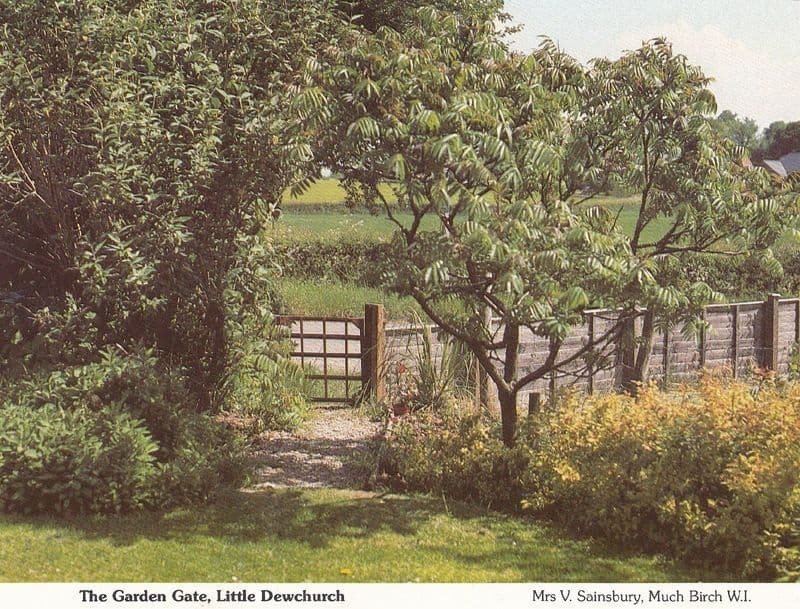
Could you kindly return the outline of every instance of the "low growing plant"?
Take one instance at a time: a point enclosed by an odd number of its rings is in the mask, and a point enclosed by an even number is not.
[[[625,394],[567,398],[554,412],[543,416],[524,441],[532,450],[526,504],[578,530],[648,550],[664,552],[691,561],[717,565],[742,577],[762,577],[773,573],[787,554],[779,548],[792,544],[787,531],[796,530],[798,487],[800,483],[800,386],[777,387],[774,383],[763,383],[758,391],[743,383],[706,376],[696,385],[667,395],[651,386],[644,387],[637,399]]]
[[[457,499],[467,500],[498,509],[516,509],[523,494],[523,482],[528,464],[527,449],[521,445],[508,449],[497,436],[496,430],[479,415],[462,413],[452,408],[421,411],[397,418],[390,424],[382,453],[381,470],[389,483],[407,489],[433,492]]]

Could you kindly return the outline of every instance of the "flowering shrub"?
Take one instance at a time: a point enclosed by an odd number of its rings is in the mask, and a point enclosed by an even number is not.
[[[477,415],[460,415],[453,408],[437,411],[425,410],[393,418],[390,423],[381,465],[382,471],[398,480],[406,489],[434,491],[458,499],[473,501],[483,505],[498,508],[511,508],[518,505],[522,494],[522,480],[528,464],[526,447],[507,449],[499,439],[499,434]]]
[[[559,518],[580,531],[603,536],[618,542],[722,567],[730,572],[748,577],[763,576],[779,566],[792,570],[795,553],[787,549],[797,536],[798,486],[800,474],[800,386],[779,387],[763,382],[757,390],[747,385],[706,376],[696,385],[668,395],[646,386],[637,399],[623,394],[568,399],[524,440],[533,450],[527,505]]]
[[[382,470],[408,489],[431,491],[501,509],[525,508],[558,521],[582,533],[598,536],[629,548],[662,553],[691,562],[709,564],[736,577],[763,578],[783,572],[785,577],[795,577],[800,571],[800,385],[783,385],[767,378],[753,386],[706,375],[698,384],[667,394],[647,385],[636,398],[627,395],[567,396],[554,410],[546,411],[524,424],[513,449],[506,448],[486,422],[474,414],[460,414],[454,409],[415,412],[394,418],[389,426]]]

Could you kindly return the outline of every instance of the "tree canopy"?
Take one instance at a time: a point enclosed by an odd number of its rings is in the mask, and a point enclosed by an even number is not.
[[[383,210],[398,226],[385,276],[388,287],[413,297],[440,327],[467,345],[498,388],[506,443],[514,442],[517,393],[555,368],[581,359],[594,345],[568,356],[559,355],[562,343],[586,305],[617,301],[611,297],[640,289],[645,276],[621,237],[610,230],[614,217],[598,208],[576,209],[567,199],[599,176],[588,159],[594,153],[570,123],[579,113],[579,89],[583,74],[580,66],[549,41],[530,56],[509,54],[491,22],[445,16],[430,8],[417,12],[418,24],[401,34],[386,28],[343,52],[325,84],[326,148],[335,152],[323,161],[362,187],[367,198],[381,198],[378,183],[390,182],[401,206],[411,211],[412,219],[404,224],[395,214],[395,203],[381,199]],[[549,341],[550,354],[545,365],[528,371],[519,366],[521,332],[530,332]],[[436,218],[436,229],[423,231],[422,219]]]
[[[128,350],[142,344],[156,348],[167,362],[186,370],[201,407],[219,406],[218,394],[230,369],[232,340],[244,310],[265,320],[269,293],[263,273],[272,265],[256,235],[288,179],[310,157],[307,140],[292,128],[291,113],[309,99],[297,96],[320,45],[334,44],[342,22],[327,3],[277,4],[250,0],[231,2],[67,0],[55,3],[33,3],[20,0],[0,6],[0,254],[0,293],[5,303],[0,323],[5,365],[19,364],[25,357],[61,363],[92,360],[103,345],[118,345]]]
[[[758,143],[758,125],[753,119],[745,117],[741,119],[734,113],[729,110],[724,110],[712,121],[712,125],[716,132],[722,136],[728,139],[736,145],[742,147],[749,155]]]
[[[657,323],[668,326],[683,322],[695,327],[702,306],[718,297],[704,283],[688,281],[682,269],[697,255],[757,256],[777,266],[770,246],[784,230],[786,218],[781,213],[777,199],[771,198],[765,173],[746,169],[734,141],[713,129],[718,120],[710,119],[716,111],[716,102],[707,85],[711,81],[683,55],[675,54],[667,40],[655,39],[615,60],[595,60],[588,74],[586,115],[592,117],[591,131],[602,135],[605,148],[613,151],[614,164],[608,168],[615,179],[639,194],[637,221],[628,242],[632,253],[656,280],[635,304],[645,309],[641,339],[626,363],[628,381],[647,381],[650,354]],[[667,226],[658,234],[654,228],[660,224]]]
[[[495,24],[425,9],[416,12],[417,23],[401,35],[387,27],[360,40],[335,58],[322,88],[327,94],[321,136],[324,150],[336,150],[323,161],[350,180],[352,196],[375,200],[397,227],[392,258],[384,272],[387,287],[413,297],[436,324],[468,346],[498,389],[506,444],[514,441],[518,392],[536,380],[590,356],[597,344],[619,339],[646,306],[643,336],[631,345],[629,378],[645,380],[656,322],[690,321],[715,296],[705,283],[688,281],[679,271],[688,256],[709,252],[730,255],[756,251],[771,260],[769,246],[782,228],[774,201],[764,200],[764,174],[746,174],[732,143],[715,134],[709,118],[716,109],[706,76],[663,40],[653,40],[615,60],[597,60],[586,70],[547,39],[530,55],[509,53]],[[574,352],[561,349],[569,330],[589,304],[619,310],[618,320],[604,335]],[[638,219],[632,235],[625,235],[608,209],[591,201],[614,180],[641,193]],[[544,364],[533,369],[520,366],[520,337],[526,331],[547,340],[550,352]],[[397,204],[383,198],[376,185],[388,181],[397,194]],[[668,221],[667,231],[655,237],[647,228],[656,221]],[[397,208],[410,210],[411,222],[400,221]],[[422,219],[434,217],[436,229],[423,230]]]

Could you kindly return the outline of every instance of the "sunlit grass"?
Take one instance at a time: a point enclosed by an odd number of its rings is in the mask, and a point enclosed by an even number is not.
[[[348,210],[343,206],[344,192],[335,180],[323,180],[314,184],[308,192],[298,199],[285,198],[286,201],[305,204],[288,206],[280,220],[267,229],[267,235],[280,240],[301,241],[334,241],[357,238],[371,240],[388,239],[398,227],[383,214],[371,214],[361,210]],[[617,216],[619,229],[629,236],[633,234],[638,215],[637,196],[618,197],[600,196],[582,205],[601,205]],[[648,224],[643,234],[645,240],[663,235],[670,225],[668,218],[656,218]],[[438,224],[436,218],[430,216],[423,219],[422,230],[434,230]],[[394,216],[405,226],[410,226],[412,219],[411,213],[397,212]],[[312,204],[323,205],[312,209]]]
[[[366,287],[348,283],[339,283],[326,280],[308,280],[292,278],[284,278],[279,281],[278,288],[283,299],[286,311],[294,315],[364,317],[364,303],[384,304],[387,318],[392,320],[413,319],[415,314],[420,315],[420,309],[413,299],[389,294],[379,289]]]
[[[0,516],[0,581],[153,581],[245,582],[350,581],[404,582],[654,581],[720,580],[717,574],[691,571],[654,556],[620,555],[585,540],[572,540],[560,531],[528,520],[428,497],[380,496],[351,491],[285,489],[238,493],[212,506],[161,513],[100,517],[76,517],[66,520]]]
[[[282,199],[284,203],[291,204],[343,204],[346,196],[346,192],[337,179],[333,178],[319,180],[311,184],[305,192],[295,195],[291,194],[291,188],[284,191]],[[390,202],[394,202],[396,197],[391,187],[385,183],[379,186],[380,193]]]

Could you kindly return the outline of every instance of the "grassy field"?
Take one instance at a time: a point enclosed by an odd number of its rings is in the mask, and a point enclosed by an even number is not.
[[[235,495],[212,506],[163,513],[99,517],[76,517],[61,523],[48,519],[0,516],[0,580],[8,582],[101,581],[297,582],[302,581],[455,582],[604,581],[719,581],[719,574],[687,570],[657,557],[618,554],[587,541],[570,540],[563,532],[526,520],[428,497],[376,496],[354,491],[273,489]]]
[[[318,316],[341,316],[364,317],[364,303],[383,304],[388,319],[413,319],[415,314],[421,315],[421,311],[412,298],[403,298],[385,292],[379,289],[350,284],[345,284],[322,280],[307,280],[295,278],[284,278],[279,281],[278,287],[285,304],[286,312],[295,315]]]
[[[284,202],[288,204],[283,217],[268,230],[268,234],[274,238],[293,240],[322,240],[360,237],[367,239],[384,239],[389,237],[397,227],[384,216],[348,210],[343,205],[344,191],[333,178],[314,183],[307,192],[297,198],[285,193]],[[605,206],[613,213],[619,213],[620,226],[627,234],[632,234],[637,216],[636,197],[611,197],[603,196],[593,199],[593,204]],[[662,234],[668,227],[667,219],[656,219],[644,232],[645,238]],[[398,213],[397,218],[407,226],[412,219],[410,213]],[[430,218],[423,222],[423,229],[435,229],[436,218]]]
[[[310,213],[304,213],[298,208],[284,214],[279,221],[267,230],[267,234],[275,238],[293,240],[336,240],[359,236],[366,239],[388,239],[397,227],[384,216],[363,213],[349,213],[345,210],[339,211],[321,211]],[[634,205],[616,203],[607,205],[613,213],[619,212],[619,222],[622,229],[629,234],[633,233],[637,216],[637,209]],[[662,235],[669,226],[667,219],[653,220],[643,233],[645,239]],[[424,220],[422,224],[423,229],[430,230],[436,228],[436,219],[432,217]],[[412,217],[410,213],[398,213],[397,218],[406,226],[410,225]]]
[[[382,241],[389,239],[397,227],[383,215],[372,215],[363,211],[350,211],[343,206],[345,193],[335,178],[315,182],[303,195],[294,198],[287,192],[284,197],[285,211],[281,219],[266,229],[266,236],[277,241],[287,242],[338,242],[344,240]],[[380,290],[347,283],[337,283],[326,280],[305,280],[288,277],[281,280],[280,289],[288,313],[309,315],[362,315],[364,302],[379,302],[385,305],[389,319],[410,319],[420,311],[410,299],[388,295]],[[614,213],[619,213],[620,226],[631,235],[637,218],[636,197],[597,197],[593,203],[606,206]],[[663,219],[652,223],[644,233],[646,239],[663,234],[667,227],[667,221]],[[422,226],[424,230],[435,230],[436,218],[426,218]],[[397,218],[406,225],[411,223],[410,213],[398,213]],[[386,194],[390,197],[391,191],[387,186]]]
[[[340,204],[344,202],[346,193],[337,179],[330,178],[328,179],[322,179],[314,183],[304,192],[296,196],[292,194],[290,188],[283,192],[283,202],[287,204],[296,204],[307,205],[337,203]],[[390,186],[382,184],[379,188],[380,192],[390,201],[395,201],[396,197]]]

